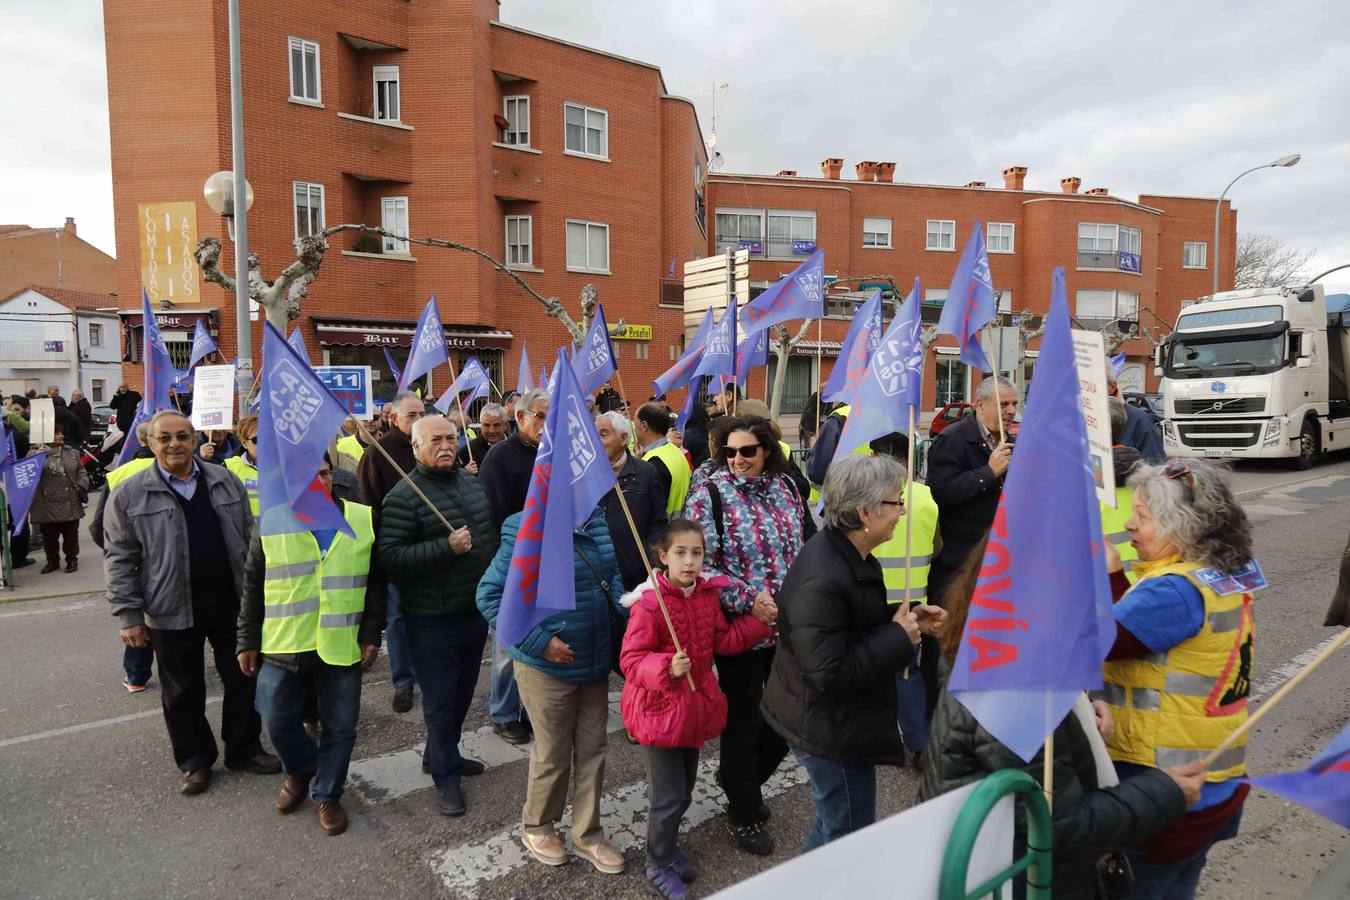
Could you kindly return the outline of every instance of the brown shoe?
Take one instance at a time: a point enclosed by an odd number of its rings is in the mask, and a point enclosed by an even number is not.
[[[299,808],[307,797],[309,785],[313,776],[295,776],[287,774],[276,800],[276,806],[279,813],[288,814]]]
[[[324,831],[329,835],[339,835],[346,831],[348,824],[348,817],[338,800],[320,803],[317,807],[319,822]]]
[[[522,831],[522,842],[525,848],[537,861],[550,866],[562,866],[568,861],[568,855],[566,849],[562,841],[556,833],[551,831],[540,834],[533,834],[527,831]]]
[[[208,788],[212,770],[208,768],[189,771],[183,775],[180,785],[180,793],[188,796],[197,795],[205,792]]]
[[[585,845],[574,839],[573,844],[573,850],[577,855],[593,864],[596,869],[602,873],[614,875],[620,874],[625,870],[626,861],[623,855],[616,850],[613,846],[603,839],[591,845]]]

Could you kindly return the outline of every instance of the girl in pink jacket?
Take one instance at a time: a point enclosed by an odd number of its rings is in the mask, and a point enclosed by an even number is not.
[[[691,803],[697,773],[699,750],[706,741],[719,735],[726,725],[727,702],[713,674],[713,656],[742,654],[772,634],[769,627],[750,614],[727,621],[719,597],[729,582],[724,576],[702,570],[705,549],[702,526],[684,518],[670,521],[657,548],[662,570],[621,600],[631,610],[619,661],[625,679],[620,706],[625,726],[646,749],[650,782],[646,873],[655,888],[667,898],[687,898],[686,882],[694,880],[696,870],[677,845],[678,824]],[[658,585],[682,649],[678,653],[658,604]]]

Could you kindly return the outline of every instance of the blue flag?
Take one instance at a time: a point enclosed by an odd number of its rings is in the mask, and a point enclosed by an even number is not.
[[[35,495],[43,469],[47,452],[42,451],[34,455],[0,466],[0,473],[3,477],[7,499],[13,516],[12,535],[18,535],[22,528]]]
[[[678,431],[683,432],[695,408],[696,401],[703,388],[704,376],[696,376],[688,383],[688,395],[677,416],[673,427]]]
[[[497,619],[497,633],[502,645],[515,645],[534,627],[559,611],[576,609],[572,533],[590,517],[600,499],[617,485],[574,373],[560,349],[547,419],[542,431]]]
[[[653,381],[655,396],[664,395],[674,388],[688,383],[701,360],[708,334],[712,330],[714,321],[713,310],[709,308],[695,333],[686,346],[685,351],[673,366]]]
[[[792,319],[819,319],[825,315],[823,261],[823,250],[816,250],[798,267],[744,307],[744,330],[746,334]]]
[[[736,297],[732,295],[728,306],[716,324],[708,333],[701,360],[693,374],[697,375],[720,376],[735,376],[737,355],[737,312],[738,308]]]
[[[408,385],[437,366],[448,363],[449,356],[442,323],[435,295],[433,295],[423,309],[413,336],[410,353],[398,384],[398,391],[406,390]]]
[[[1122,350],[1110,358],[1110,362],[1113,375],[1118,378],[1126,362],[1126,352]]]
[[[937,333],[955,335],[959,345],[961,362],[985,372],[993,371],[978,340],[978,331],[996,316],[996,301],[982,226],[977,220],[957,266],[947,297],[944,301]]]
[[[676,265],[678,261],[678,254],[673,257],[668,270],[668,279],[673,279],[675,276]]]
[[[473,396],[463,402],[466,406],[483,393],[487,393],[490,377],[477,357],[470,357],[457,377],[433,405],[443,414],[447,413],[456,396],[473,391]]]
[[[583,394],[588,395],[594,394],[610,379],[618,367],[602,306],[598,305],[588,333],[581,348],[572,361],[578,383]]]
[[[919,279],[915,278],[914,289],[901,306],[874,353],[850,400],[852,410],[847,418],[833,457],[838,459],[874,439],[896,431],[909,432],[909,407],[918,408],[924,358],[920,312],[921,302]]]
[[[827,402],[846,402],[866,372],[870,360],[880,343],[883,334],[882,321],[882,298],[879,290],[875,290],[856,312],[840,351],[840,355],[823,390],[822,397]]]
[[[1249,778],[1249,783],[1276,793],[1350,830],[1350,725],[1347,725],[1304,770]]]
[[[325,451],[348,415],[347,409],[331,393],[305,360],[269,322],[264,325],[257,446],[260,533],[265,535],[331,529],[353,534],[342,513],[316,477]]]
[[[992,735],[1028,763],[1071,708],[1081,692],[1102,686],[1101,665],[1116,635],[1097,503],[1071,339],[1063,268],[1054,269],[1052,297],[1024,421],[999,504],[948,688]]]
[[[203,319],[198,319],[196,325],[189,362],[188,368],[192,369],[204,358],[210,354],[218,351],[218,346],[211,336]]]
[[[296,324],[287,340],[288,344],[309,364],[309,354],[307,348],[300,326]]]
[[[17,458],[17,453],[13,438],[12,432],[6,427],[0,424],[0,431],[3,435],[3,440],[0,440],[0,466],[13,461]]]
[[[737,350],[736,369],[736,382],[738,386],[744,387],[748,378],[749,371],[753,368],[767,365],[769,360],[769,331],[765,329],[754,333],[742,340]]]
[[[173,364],[148,298],[143,288],[143,325],[142,362],[145,372],[143,400],[147,405],[147,412],[152,414],[159,410],[172,408],[171,389],[177,371]]]
[[[148,407],[147,400],[143,397],[137,408],[136,412],[126,434],[124,435],[122,446],[113,468],[121,465],[133,457],[142,446],[137,433],[139,426],[146,422],[152,417],[153,413]]]
[[[401,369],[395,362],[388,348],[386,346],[383,350],[389,370],[396,384],[401,378]]]
[[[517,384],[516,389],[519,394],[523,395],[535,387],[528,356],[526,339],[522,338],[522,344],[518,370]]]

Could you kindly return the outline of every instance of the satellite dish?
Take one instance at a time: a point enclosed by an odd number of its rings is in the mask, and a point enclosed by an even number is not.
[[[722,167],[724,159],[722,153],[714,151],[710,161],[710,168],[715,169],[719,169]]]
[[[712,152],[717,145],[717,135],[714,133],[709,135],[705,141],[705,144],[709,152]]]

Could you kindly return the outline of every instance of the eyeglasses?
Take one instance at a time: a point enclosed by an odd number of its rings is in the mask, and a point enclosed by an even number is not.
[[[761,445],[756,443],[751,445],[745,445],[737,447],[731,446],[725,446],[722,451],[725,458],[729,460],[734,459],[737,455],[747,459],[752,459],[759,454],[762,449]]]
[[[882,505],[895,506],[903,509],[905,503],[901,500],[894,501],[886,500],[880,501]]]
[[[318,470],[317,477],[321,479],[331,479],[333,476],[333,472],[331,468],[326,468]]]
[[[543,422],[547,417],[547,411],[529,411],[525,411],[527,415],[532,416],[537,420]]]
[[[412,412],[402,413],[396,413],[396,415],[405,419],[418,419],[425,416],[425,410],[417,410]]]
[[[156,440],[160,443],[166,445],[175,441],[179,443],[195,443],[196,437],[195,433],[185,432],[181,432],[176,434],[161,433],[156,436]]]
[[[1170,480],[1176,480],[1184,478],[1191,488],[1194,489],[1196,483],[1194,475],[1188,463],[1180,459],[1172,459],[1165,466],[1162,473]]]

